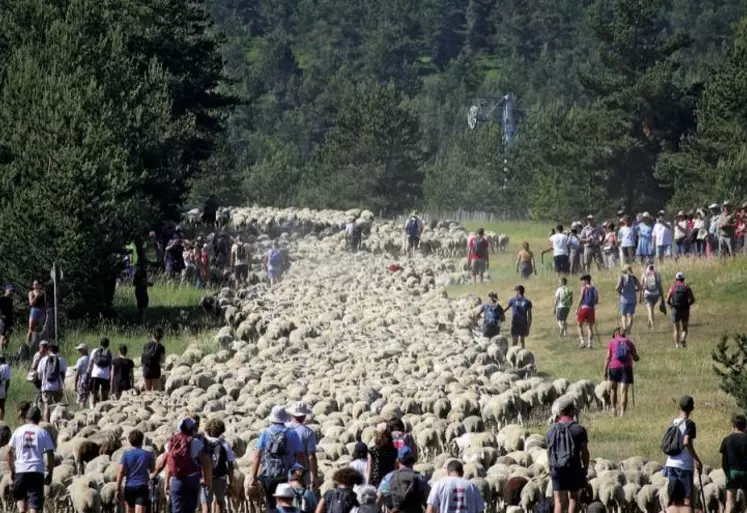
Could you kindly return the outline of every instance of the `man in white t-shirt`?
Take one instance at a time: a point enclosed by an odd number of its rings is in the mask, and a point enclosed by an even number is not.
[[[44,404],[44,421],[49,421],[52,406],[62,401],[63,393],[64,380],[67,370],[67,366],[64,357],[60,356],[57,344],[51,344],[47,356],[43,357],[39,363],[39,374],[41,382],[41,386],[42,400]]]
[[[679,429],[683,450],[678,454],[668,455],[665,465],[665,473],[670,483],[679,482],[683,485],[686,497],[685,502],[686,506],[694,505],[694,479],[695,471],[702,473],[702,463],[694,447],[694,441],[696,437],[696,425],[690,418],[694,408],[694,399],[690,396],[683,396],[679,401],[680,415],[671,423]]]
[[[566,275],[570,272],[569,235],[563,231],[563,225],[558,224],[554,232],[549,238],[551,246],[541,252],[542,257],[545,253],[552,252],[553,256],[553,267],[555,272],[558,276],[562,275]]]
[[[8,455],[8,463],[10,470],[11,488],[19,513],[34,513],[41,512],[44,504],[44,486],[51,483],[54,466],[54,443],[48,432],[39,426],[41,415],[39,408],[32,406],[25,417],[28,423],[16,429],[12,435]],[[45,471],[45,458],[46,460],[46,474]]]
[[[485,509],[485,504],[478,488],[470,481],[464,478],[463,464],[457,460],[451,460],[447,466],[447,477],[439,479],[433,486],[428,497],[426,513],[483,513]]]
[[[0,422],[4,421],[5,409],[5,405],[11,378],[11,369],[7,362],[5,355],[0,355]]]
[[[233,270],[237,286],[245,283],[248,277],[249,263],[250,262],[249,251],[246,244],[242,242],[240,234],[237,234],[231,249],[230,260],[231,269]]]
[[[100,340],[100,346],[93,350],[90,356],[90,360],[88,366],[88,375],[90,382],[91,406],[94,408],[98,401],[104,401],[108,400],[110,391],[110,381],[113,358],[113,356],[109,348],[110,342],[108,338],[104,337]]]
[[[671,225],[666,219],[666,214],[663,210],[658,212],[657,221],[653,229],[652,236],[654,241],[656,253],[659,262],[663,261],[665,257],[672,257],[672,252],[673,234]]]

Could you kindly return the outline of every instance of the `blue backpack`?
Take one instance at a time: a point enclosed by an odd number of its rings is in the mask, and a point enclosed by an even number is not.
[[[281,267],[282,261],[282,252],[278,249],[271,249],[269,256],[269,262],[272,267],[275,268]]]
[[[410,219],[406,226],[406,231],[409,237],[414,238],[418,238],[420,235],[420,229],[418,221],[415,219]]]
[[[496,304],[484,304],[484,327],[496,327],[500,325],[499,306]]]
[[[629,343],[627,339],[619,339],[616,346],[615,353],[616,359],[622,363],[627,363],[630,359],[630,348]]]

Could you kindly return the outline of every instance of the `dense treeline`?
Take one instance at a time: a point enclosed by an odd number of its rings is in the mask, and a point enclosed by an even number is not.
[[[734,25],[745,12],[741,0],[553,0],[496,2],[489,0],[207,0],[206,6],[228,38],[223,50],[235,92],[247,101],[230,117],[224,151],[212,175],[232,179],[224,190],[260,203],[297,204],[322,207],[367,205],[394,213],[408,206],[479,209],[562,219],[585,210],[654,209],[670,202],[685,208],[747,191],[734,190],[741,168],[745,116],[739,109],[747,84],[739,84],[745,37],[743,24]],[[466,125],[467,110],[476,97],[494,97],[510,92],[517,96],[518,134],[510,148],[502,147],[500,123],[482,123],[472,132]],[[197,196],[207,187],[196,187]]]

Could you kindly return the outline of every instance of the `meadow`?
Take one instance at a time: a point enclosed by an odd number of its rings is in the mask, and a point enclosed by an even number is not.
[[[736,410],[735,400],[719,390],[717,377],[713,370],[711,354],[723,334],[742,332],[747,329],[747,260],[711,261],[686,259],[658,266],[666,288],[677,271],[683,271],[696,296],[696,304],[693,308],[687,349],[675,349],[669,318],[657,312],[655,329],[648,330],[645,311],[639,307],[631,338],[635,342],[641,358],[635,369],[635,403],[624,418],[615,418],[609,413],[594,411],[582,413],[581,421],[589,429],[591,455],[618,460],[634,455],[664,460],[658,445],[667,425],[678,413],[677,400],[685,393],[695,398],[696,409],[692,417],[698,427],[696,449],[707,464],[720,466],[719,445],[722,437],[730,432],[730,417]],[[534,304],[534,323],[526,345],[536,356],[538,372],[543,376],[565,378],[571,380],[590,379],[597,383],[603,380],[605,353],[595,338],[593,349],[578,349],[575,320],[569,325],[569,338],[560,338],[552,309],[557,280],[551,270],[552,253],[547,253],[542,266],[539,252],[549,247],[548,236],[552,224],[517,222],[485,225],[485,229],[508,234],[511,241],[507,252],[491,257],[490,281],[482,284],[455,287],[449,290],[450,296],[472,293],[486,300],[488,291],[495,290],[502,304],[506,304],[516,284],[523,283],[528,297]],[[594,266],[592,275],[600,293],[600,304],[597,310],[599,332],[604,348],[614,328],[619,325],[615,287],[621,269],[597,272]],[[515,254],[524,240],[536,254],[538,274],[525,282],[516,274]],[[574,302],[578,297],[578,277],[570,277],[569,282],[574,288]],[[644,268],[637,264],[634,269],[638,276]],[[468,224],[468,229],[477,229],[477,224]]]

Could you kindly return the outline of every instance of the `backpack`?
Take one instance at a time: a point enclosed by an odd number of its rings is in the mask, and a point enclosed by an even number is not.
[[[208,442],[213,468],[213,478],[221,478],[228,475],[228,465],[227,452],[221,440],[218,440],[214,442]]]
[[[297,488],[293,487],[294,494],[293,503],[293,507],[300,511],[304,513],[312,513],[312,511],[310,510],[306,496],[306,488]]]
[[[57,383],[60,378],[60,371],[59,356],[49,356],[45,364],[45,370],[46,380],[51,383]]]
[[[500,325],[499,304],[486,304],[484,307],[484,327],[499,327]]]
[[[112,361],[112,356],[111,352],[107,349],[98,349],[93,359],[94,364],[98,367],[102,368],[106,368],[110,366]]]
[[[268,259],[270,266],[274,268],[281,268],[283,260],[282,252],[278,249],[272,248],[269,253]]]
[[[573,301],[573,292],[567,285],[562,287],[562,292],[561,292],[558,305],[562,308],[571,308]]]
[[[287,429],[284,429],[270,432],[268,438],[262,461],[262,475],[272,479],[285,480],[289,469],[285,465],[284,458],[287,448]]]
[[[659,281],[655,272],[648,272],[645,277],[645,284],[644,286],[646,291],[651,293],[658,294],[659,290]]]
[[[417,219],[410,219],[406,226],[406,231],[409,237],[414,238],[418,238],[420,235],[420,228]]]
[[[678,456],[684,449],[684,435],[680,428],[680,424],[672,424],[666,430],[660,444],[661,450],[668,456]]]
[[[143,347],[143,352],[141,356],[141,362],[145,368],[146,367],[153,368],[158,366],[160,362],[158,355],[158,345],[154,342],[150,342]]]
[[[358,506],[357,498],[352,489],[346,488],[337,488],[327,495],[329,500],[325,500],[327,508],[326,513],[349,513],[354,507]]]
[[[191,455],[191,447],[192,437],[182,433],[176,433],[169,441],[169,447],[167,460],[168,464],[169,472],[172,477],[185,478],[199,472],[199,468]]]
[[[237,243],[236,258],[238,260],[245,260],[247,255],[247,251],[245,245],[241,243],[239,243],[238,245]]]
[[[400,511],[411,511],[415,509],[422,509],[418,495],[419,485],[419,480],[418,476],[413,469],[405,467],[394,472],[391,478],[390,485],[391,508]]]
[[[628,363],[631,357],[630,352],[631,352],[628,340],[622,338],[617,341],[617,344],[615,350],[615,357],[619,362],[624,363]]]
[[[571,427],[577,422],[559,422],[554,424],[548,437],[548,451],[550,458],[550,463],[552,468],[567,468],[571,467],[571,462],[576,455],[577,449],[571,431]]]
[[[689,308],[689,303],[687,287],[684,283],[678,282],[673,285],[673,291],[671,301],[671,306],[675,308]]]
[[[481,238],[476,238],[474,244],[474,252],[475,256],[482,259],[487,257],[488,240]]]

